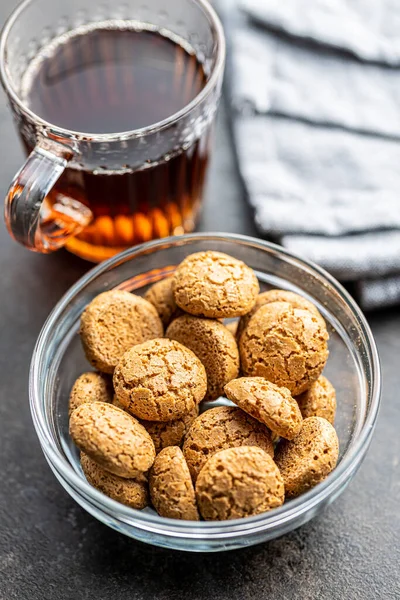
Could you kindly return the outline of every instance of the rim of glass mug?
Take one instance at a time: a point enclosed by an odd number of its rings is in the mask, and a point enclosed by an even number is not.
[[[379,410],[381,387],[381,377],[379,356],[371,330],[361,310],[351,296],[335,278],[311,261],[305,260],[275,244],[239,234],[197,233],[148,242],[127,250],[93,268],[69,289],[50,314],[38,338],[32,357],[29,387],[30,404],[33,422],[43,450],[50,465],[57,478],[65,486],[66,482],[69,493],[84,499],[86,509],[97,516],[106,514],[111,520],[133,526],[156,536],[164,535],[170,538],[186,538],[188,549],[190,541],[214,544],[223,540],[227,543],[234,539],[237,548],[237,539],[280,528],[278,536],[292,529],[291,523],[295,518],[301,525],[301,517],[339,494],[350,477],[358,469],[371,440]],[[61,455],[54,438],[48,427],[41,403],[40,366],[49,336],[58,319],[62,316],[76,294],[102,274],[110,271],[117,265],[147,253],[154,249],[209,239],[218,240],[229,240],[259,248],[282,255],[290,263],[315,273],[332,288],[346,304],[358,322],[371,370],[370,393],[371,401],[363,424],[349,450],[331,474],[319,485],[271,512],[241,519],[213,522],[182,522],[142,512],[125,506],[109,498],[94,488],[76,472],[67,458]]]
[[[216,57],[215,64],[204,87],[194,99],[178,111],[160,121],[141,128],[112,133],[94,133],[71,130],[56,125],[42,118],[30,109],[21,99],[18,92],[14,88],[11,78],[8,73],[7,64],[7,39],[14,24],[26,8],[38,0],[23,0],[14,10],[6,21],[0,36],[0,80],[4,88],[21,110],[45,127],[50,128],[52,132],[72,139],[93,138],[97,140],[118,141],[134,137],[138,138],[165,129],[189,113],[208,96],[217,82],[225,63],[226,44],[222,24],[216,12],[208,0],[188,0],[194,4],[200,6],[209,20],[215,34],[216,44]]]

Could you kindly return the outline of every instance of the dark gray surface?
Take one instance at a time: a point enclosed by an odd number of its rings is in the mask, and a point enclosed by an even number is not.
[[[384,382],[383,404],[376,432],[369,453],[356,478],[340,498],[318,518],[289,535],[259,546],[218,555],[193,555],[154,548],[123,537],[90,517],[61,488],[45,462],[35,435],[29,411],[27,385],[29,363],[35,340],[48,313],[67,288],[88,269],[88,264],[64,252],[45,257],[30,253],[10,240],[2,223],[0,229],[0,530],[0,600],[90,599],[179,600],[215,599],[221,600],[312,599],[357,599],[400,598],[400,514],[399,509],[400,487],[400,406],[399,393],[400,316],[396,309],[369,317],[381,354]],[[235,171],[230,142],[224,119],[220,118],[215,159],[213,163],[201,229],[255,234]],[[22,157],[2,96],[0,106],[0,196],[4,195],[8,184]],[[2,0],[0,8],[0,23],[14,2]]]

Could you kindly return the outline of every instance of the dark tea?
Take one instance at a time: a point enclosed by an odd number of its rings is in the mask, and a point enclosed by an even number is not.
[[[183,108],[197,96],[206,83],[206,74],[196,56],[176,42],[156,32],[131,28],[102,27],[64,36],[62,41],[37,57],[25,76],[23,88],[24,100],[33,112],[47,121],[65,129],[91,134],[124,132],[152,125],[172,115]],[[174,148],[171,155],[161,156],[155,164],[147,165],[145,155],[141,167],[133,169],[127,164],[120,170],[89,171],[85,169],[67,168],[59,179],[49,197],[49,204],[56,202],[58,194],[78,200],[90,208],[93,214],[93,221],[81,234],[68,243],[69,249],[91,260],[99,261],[124,248],[155,238],[187,232],[193,229],[199,208],[208,156],[210,131],[208,130],[188,148]]]

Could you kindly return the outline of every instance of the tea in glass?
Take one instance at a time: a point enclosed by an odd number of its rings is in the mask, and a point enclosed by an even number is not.
[[[157,31],[123,25],[118,27],[111,21],[80,28],[56,39],[32,61],[22,79],[21,92],[23,102],[40,118],[67,130],[100,134],[138,130],[162,121],[187,106],[204,88],[208,76],[187,43]],[[48,195],[48,207],[57,206],[60,199],[70,198],[79,201],[90,209],[93,215],[91,224],[67,244],[71,250],[91,260],[101,260],[124,248],[156,238],[193,231],[200,204],[210,146],[210,125],[191,145],[175,148],[150,164],[146,163],[134,168],[127,162],[117,169],[109,168],[106,153],[99,169],[67,167]],[[34,148],[24,141],[28,153]],[[51,210],[48,219],[51,223],[53,218]]]

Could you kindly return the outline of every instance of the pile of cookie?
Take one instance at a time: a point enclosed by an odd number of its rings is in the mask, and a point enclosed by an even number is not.
[[[71,437],[80,450],[82,470],[88,482],[113,499],[136,509],[144,509],[150,502],[161,516],[189,520],[222,520],[251,516],[281,506],[285,499],[298,496],[325,479],[335,466],[338,458],[338,439],[333,425],[336,408],[335,389],[322,373],[328,357],[328,334],[324,320],[314,304],[297,294],[282,290],[270,290],[260,294],[258,281],[252,269],[239,260],[218,252],[208,251],[189,255],[177,268],[173,276],[160,280],[149,289],[143,298],[122,290],[107,291],[94,298],[82,314],[80,333],[86,357],[96,371],[84,373],[76,381],[71,392],[69,407]],[[229,406],[211,404],[222,396],[232,401]],[[199,411],[207,400],[207,410]]]

